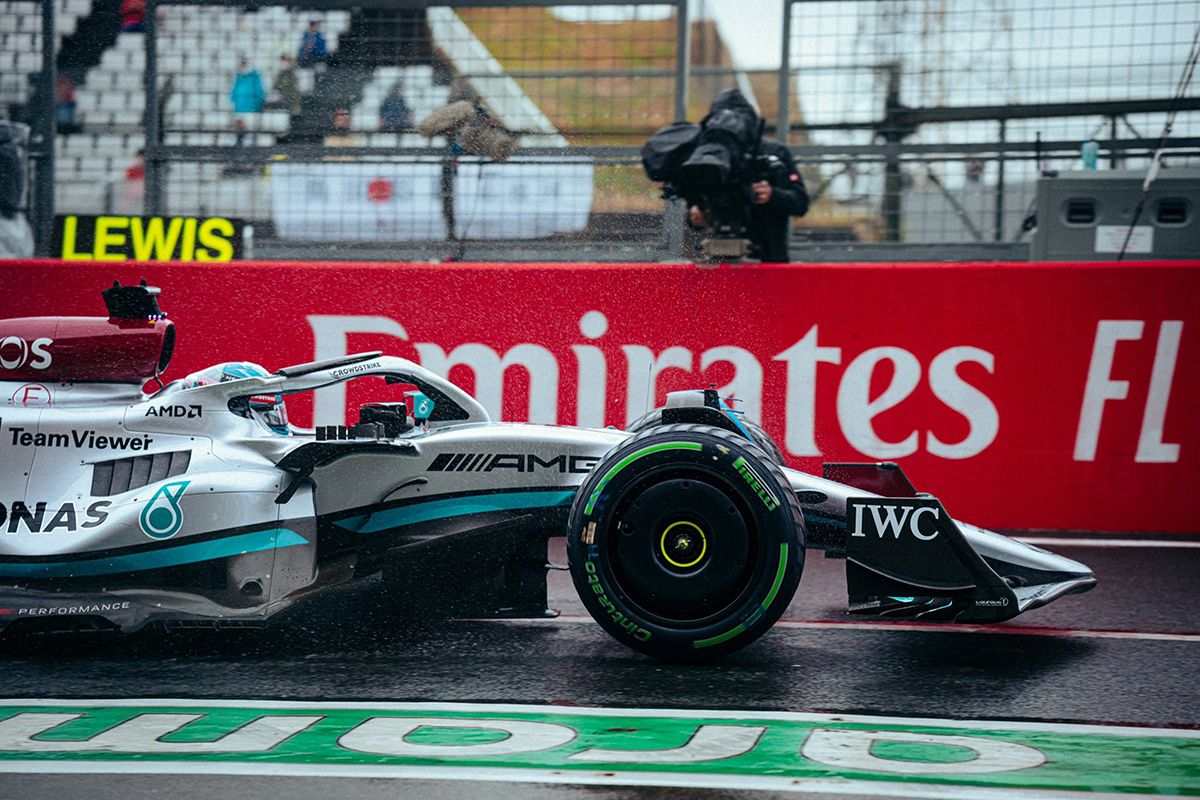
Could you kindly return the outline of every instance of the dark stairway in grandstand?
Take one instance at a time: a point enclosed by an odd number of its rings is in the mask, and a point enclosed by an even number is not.
[[[349,28],[339,39],[337,51],[330,56],[324,71],[316,76],[313,91],[304,98],[300,114],[293,118],[289,140],[294,141],[320,141],[330,130],[335,109],[349,108],[359,101],[376,67],[392,65],[430,64],[436,61],[424,10],[396,9],[354,9]],[[375,128],[375,119],[356,119],[351,121],[355,130],[370,130]]]
[[[91,13],[80,20],[74,33],[65,38],[56,57],[56,67],[59,73],[68,75],[77,87],[86,81],[87,72],[99,63],[104,52],[116,43],[121,27],[120,0],[93,0]]]

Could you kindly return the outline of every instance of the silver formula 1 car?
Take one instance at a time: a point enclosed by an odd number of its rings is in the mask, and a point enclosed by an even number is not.
[[[476,400],[442,377],[410,361],[373,352],[267,372],[250,364],[225,364],[144,394],[142,386],[167,369],[176,330],[158,309],[157,289],[143,285],[105,289],[108,317],[0,320],[0,626],[137,629],[149,623],[242,625],[260,621],[327,587],[382,572],[396,603],[457,616],[546,617],[547,539],[566,535],[569,568],[585,607],[613,637],[640,652],[669,659],[710,658],[741,648],[763,634],[787,607],[798,585],[807,549],[846,559],[849,612],[956,622],[998,622],[1095,584],[1091,570],[1076,562],[955,521],[935,498],[916,492],[894,464],[829,464],[822,478],[785,468],[780,451],[759,426],[735,413],[714,389],[677,393],[625,432],[494,422]],[[387,381],[404,401],[363,404],[355,425],[288,426],[284,397],[351,380]]]

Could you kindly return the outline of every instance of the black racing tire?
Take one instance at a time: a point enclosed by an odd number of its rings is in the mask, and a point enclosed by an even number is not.
[[[779,466],[786,466],[786,457],[781,449],[769,434],[755,421],[743,416],[740,421],[749,433],[756,444]]]
[[[738,420],[749,434],[751,439],[778,465],[786,467],[786,458],[781,449],[769,434],[755,421],[743,415]],[[639,432],[651,427],[662,424],[661,420],[663,408],[658,408],[641,416],[627,427],[628,432]]]
[[[768,630],[789,605],[801,577],[804,559],[804,524],[798,501],[778,466],[755,444],[739,434],[705,425],[676,424],[648,428],[627,440],[600,460],[578,491],[570,515],[567,545],[570,571],[581,600],[595,620],[617,640],[642,653],[670,661],[711,660],[747,646]]]

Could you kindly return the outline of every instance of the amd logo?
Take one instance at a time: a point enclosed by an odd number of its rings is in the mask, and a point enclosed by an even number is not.
[[[16,370],[27,366],[35,370],[45,370],[52,364],[52,355],[47,348],[54,343],[52,338],[41,337],[29,342],[22,338],[14,335],[9,335],[0,340],[0,368],[7,370]]]
[[[171,405],[151,406],[146,409],[144,417],[166,417],[192,419],[202,417],[203,409],[201,405],[197,404],[191,404],[187,405]]]
[[[892,504],[865,504],[854,504],[854,523],[851,537],[866,537],[872,533],[882,540],[889,533],[898,540],[905,529],[918,540],[927,541],[935,539],[938,535],[936,523],[940,516],[941,509],[936,506],[923,505],[915,506]],[[921,517],[927,514],[931,515],[934,521],[929,532],[922,531],[920,523]],[[869,511],[869,515],[864,515],[864,510]]]
[[[489,472],[499,470],[510,470],[522,473],[543,469],[563,473],[588,474],[600,458],[595,456],[569,456],[562,454],[545,460],[534,454],[441,453],[437,456],[426,470],[432,472]]]

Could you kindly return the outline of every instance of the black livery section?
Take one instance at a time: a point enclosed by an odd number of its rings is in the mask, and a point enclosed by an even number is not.
[[[884,498],[848,498],[846,540],[847,582],[851,612],[966,622],[996,622],[1015,617],[1020,611],[1014,591],[972,548],[938,500],[928,497]]]

